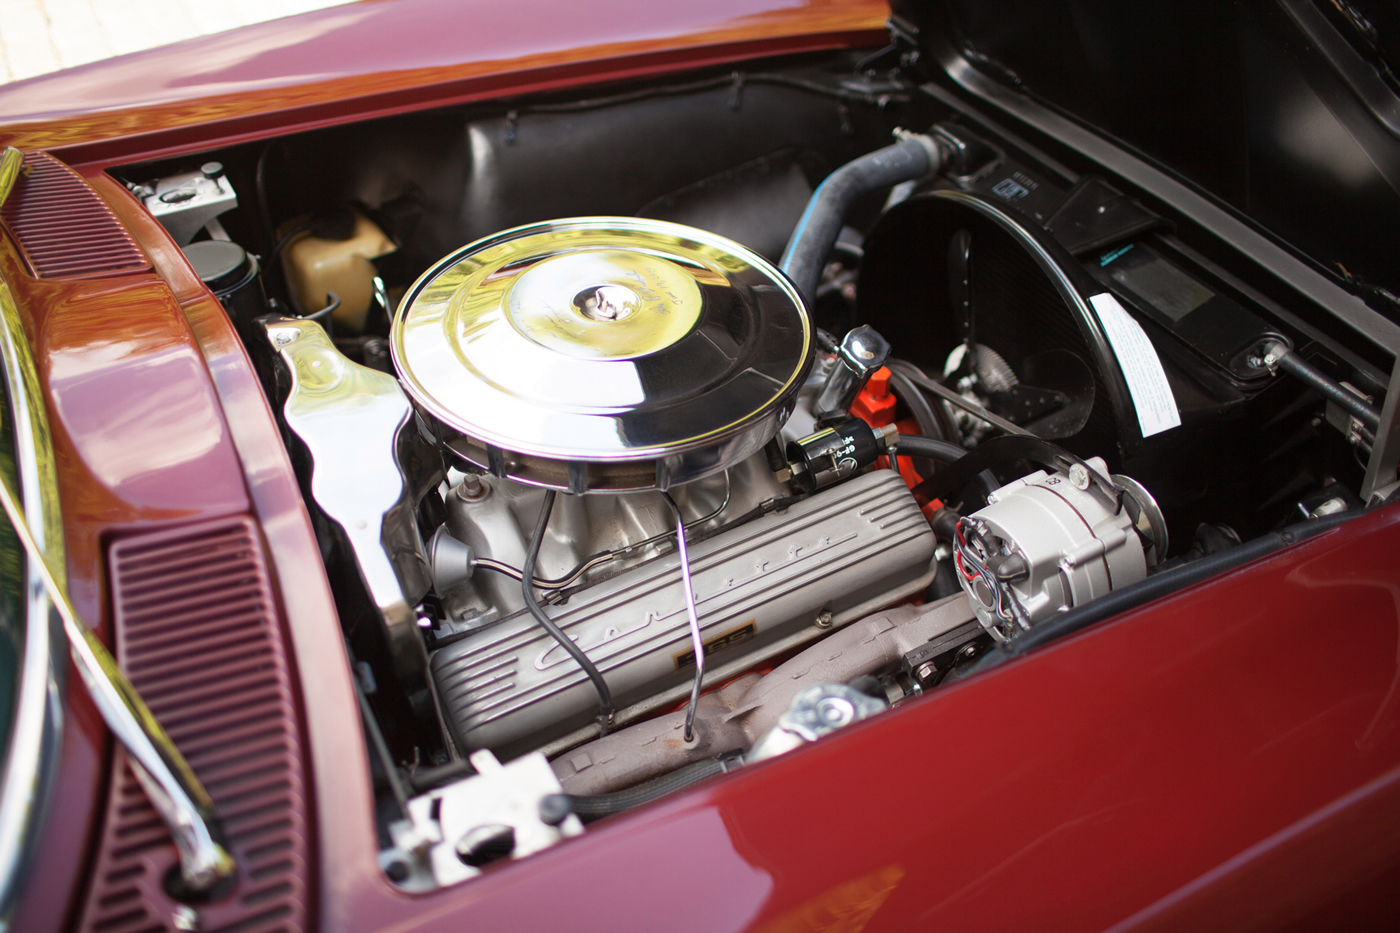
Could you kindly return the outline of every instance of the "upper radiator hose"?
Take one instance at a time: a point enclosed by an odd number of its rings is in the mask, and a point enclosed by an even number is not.
[[[937,142],[929,136],[895,131],[902,137],[900,142],[860,157],[834,171],[818,186],[794,231],[779,265],[810,305],[814,302],[822,270],[840,232],[848,209],[860,196],[904,182],[921,179],[940,171],[944,160],[944,152]]]

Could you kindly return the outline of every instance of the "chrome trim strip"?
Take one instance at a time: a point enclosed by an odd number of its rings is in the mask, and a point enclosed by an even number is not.
[[[234,871],[232,859],[213,836],[213,802],[194,773],[96,635],[79,621],[75,610],[47,564],[43,552],[27,526],[17,498],[7,478],[0,475],[0,503],[41,575],[42,584],[62,620],[74,663],[103,719],[130,755],[131,766],[163,820],[167,823],[180,855],[181,872],[188,886],[201,891]]]
[[[15,184],[23,169],[23,152],[13,147],[9,147],[0,152],[0,209],[4,206]]]
[[[17,429],[17,448],[23,448],[27,439],[34,464],[23,504],[9,477],[0,472],[0,503],[29,556],[31,611],[43,606],[42,620],[52,622],[51,606],[38,602],[45,596],[61,621],[73,661],[104,721],[128,752],[134,772],[171,833],[179,853],[182,878],[190,888],[203,891],[234,871],[234,862],[215,838],[212,799],[100,640],[80,620],[67,595],[64,580],[56,473],[37,376],[9,288],[0,283],[0,309],[4,317],[3,345],[6,376],[12,385],[19,381],[26,409],[22,434]],[[56,682],[49,678],[48,700],[60,711]],[[39,515],[38,530],[29,527],[26,515]],[[48,651],[50,672],[55,659]],[[15,427],[22,428],[18,414]]]
[[[12,732],[0,784],[0,931],[8,930],[33,853],[38,829],[47,813],[60,749],[63,718],[61,695],[64,670],[52,650],[62,637],[35,559],[27,560],[25,634]],[[20,483],[24,514],[38,517],[33,533],[37,545],[63,567],[62,524],[54,491],[57,483],[46,413],[38,387],[38,379],[9,286],[0,281],[0,355],[13,423],[16,480]],[[0,167],[0,190],[4,186],[11,148]]]
[[[1068,146],[1103,167],[1162,200],[1223,240],[1251,261],[1262,264],[1281,279],[1387,353],[1400,357],[1400,327],[1257,231],[1194,190],[1083,127],[984,75],[948,45],[939,54],[940,63],[951,79],[971,94]],[[933,97],[946,101],[947,90],[932,84],[923,87]]]

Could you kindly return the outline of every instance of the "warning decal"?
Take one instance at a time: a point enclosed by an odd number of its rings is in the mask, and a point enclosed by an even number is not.
[[[1110,293],[1100,293],[1090,299],[1121,368],[1136,410],[1143,437],[1148,437],[1180,425],[1180,414],[1161,362],[1154,347],[1141,326]]]

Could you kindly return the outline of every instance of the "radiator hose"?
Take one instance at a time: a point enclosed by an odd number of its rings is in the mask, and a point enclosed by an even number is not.
[[[943,149],[930,137],[917,134],[905,134],[899,142],[856,159],[833,172],[818,186],[791,237],[780,263],[780,268],[794,284],[809,306],[814,304],[822,270],[843,226],[845,217],[852,204],[862,196],[907,181],[922,179],[939,172],[945,159]]]

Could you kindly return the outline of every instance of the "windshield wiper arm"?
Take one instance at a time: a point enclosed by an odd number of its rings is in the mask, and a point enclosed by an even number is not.
[[[24,169],[22,152],[14,147],[9,147],[0,152],[0,209],[4,206],[18,178]]]
[[[157,811],[168,827],[178,851],[181,877],[188,890],[205,892],[235,871],[235,863],[219,840],[211,797],[102,642],[79,620],[65,590],[60,585],[31,532],[8,477],[0,473],[0,501],[23,546],[38,567],[48,594],[61,618],[75,664],[95,705],[109,728],[126,749],[132,768]]]

